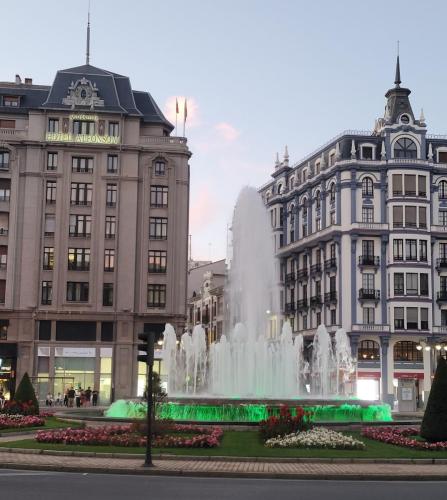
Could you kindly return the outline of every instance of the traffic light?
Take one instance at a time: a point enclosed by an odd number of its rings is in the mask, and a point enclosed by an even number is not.
[[[146,332],[138,334],[138,339],[143,342],[137,345],[138,353],[143,352],[146,354],[138,354],[137,358],[139,362],[150,364],[153,362],[154,350],[154,345],[155,337],[154,333],[149,332]]]

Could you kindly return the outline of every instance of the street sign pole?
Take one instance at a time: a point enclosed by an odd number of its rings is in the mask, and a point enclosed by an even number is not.
[[[146,388],[147,398],[147,424],[146,447],[146,455],[143,467],[154,467],[152,460],[152,425],[153,403],[153,371],[154,349],[154,339],[155,335],[154,332],[149,332],[147,340],[147,379]]]

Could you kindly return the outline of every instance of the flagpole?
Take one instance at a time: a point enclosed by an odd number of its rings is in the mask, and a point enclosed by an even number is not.
[[[185,129],[187,114],[187,100],[185,97],[184,106],[184,115],[183,132],[183,137],[185,137]]]
[[[179,111],[178,106],[178,101],[176,97],[176,106],[175,127],[175,133],[177,137],[178,131],[178,115]]]

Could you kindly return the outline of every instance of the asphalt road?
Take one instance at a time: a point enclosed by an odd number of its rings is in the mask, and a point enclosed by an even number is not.
[[[283,500],[377,500],[419,500],[426,497],[431,500],[446,499],[446,482],[386,482],[364,481],[307,481],[256,479],[233,479],[144,476],[63,473],[51,472],[7,470],[0,470],[0,499],[11,500],[87,500],[92,499],[121,500],[196,500],[200,499],[213,500],[262,500],[266,499]]]

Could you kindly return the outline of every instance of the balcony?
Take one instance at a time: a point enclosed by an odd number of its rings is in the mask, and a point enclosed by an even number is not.
[[[324,269],[327,271],[331,271],[331,270],[335,271],[337,268],[336,258],[335,257],[325,260],[324,265]]]
[[[294,314],[296,310],[296,306],[294,302],[290,302],[285,304],[285,313],[288,314]]]
[[[324,294],[324,300],[325,304],[337,303],[337,292],[335,291],[329,291]]]
[[[310,274],[312,275],[321,274],[322,268],[322,267],[321,263],[317,263],[310,266]]]
[[[0,236],[8,236],[9,230],[8,228],[0,228]]]
[[[298,311],[300,311],[307,310],[309,306],[308,307],[308,302],[307,298],[302,299],[298,300],[296,306]]]
[[[384,325],[372,323],[373,324],[353,324],[352,327],[352,331],[365,332],[384,332],[386,333],[390,331],[390,327],[388,323]]]
[[[447,303],[447,290],[442,290],[438,292],[437,293],[437,302],[440,303]]]
[[[369,289],[361,288],[359,291],[359,300],[364,301],[369,300],[376,301],[376,302],[380,300],[380,290],[373,289]]]
[[[436,268],[438,271],[443,270],[447,270],[447,257],[436,258]]]
[[[89,263],[78,263],[69,261],[68,264],[68,270],[75,271],[88,271],[90,270],[90,266]]]
[[[292,273],[287,273],[285,276],[285,282],[286,284],[291,283],[295,281],[295,272],[290,272]]]
[[[306,269],[302,269],[297,271],[297,277],[298,281],[304,281],[308,279],[308,270]]]
[[[370,255],[360,255],[358,259],[358,265],[361,267],[375,267],[375,268],[379,267],[380,263],[380,259],[378,256]]]
[[[322,300],[321,295],[314,295],[316,296],[311,296],[310,301],[310,303],[311,307],[320,306],[322,305]]]

